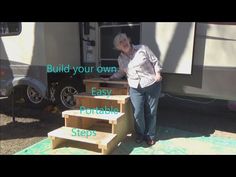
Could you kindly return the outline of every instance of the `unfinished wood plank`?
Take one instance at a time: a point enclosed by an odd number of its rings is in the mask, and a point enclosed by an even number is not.
[[[95,136],[72,136],[72,129],[74,128],[66,127],[62,127],[48,133],[48,136],[52,138],[53,141],[54,139],[54,149],[60,143],[59,140],[60,139],[64,139],[76,141],[83,142],[87,143],[100,145],[102,141],[102,145],[105,139],[106,143],[107,142],[111,141],[113,139],[118,135],[114,134],[97,131]],[[91,130],[79,129],[79,131],[89,131]]]
[[[67,115],[66,117],[65,115],[65,127],[72,127],[79,128],[83,128],[82,121],[82,119],[79,119],[75,116],[71,116]]]
[[[85,84],[90,83],[102,83],[117,84],[121,84],[128,85],[128,84],[127,80],[111,80],[107,81],[103,80],[100,78],[94,78],[92,79],[84,79],[84,82]]]
[[[87,129],[91,127],[91,126],[97,121],[89,118],[82,118],[84,119],[80,119],[82,120],[82,124],[81,128],[83,129]]]
[[[124,135],[128,134],[129,130],[129,126],[128,124],[127,117],[125,117],[125,118],[117,120],[116,124],[112,124],[112,132],[113,134],[117,134],[118,136],[118,138],[123,137],[123,135]]]
[[[50,138],[52,142],[51,145],[52,149],[58,148],[59,147],[67,141],[64,139],[56,138],[58,137],[49,136],[49,138]]]
[[[79,108],[82,106],[92,108],[100,107],[98,108],[105,107],[111,107],[115,108],[119,110],[120,104],[125,104],[125,102],[128,102],[127,96],[125,99],[121,99],[120,101],[115,100],[115,98],[110,100],[109,98],[104,98],[106,97],[99,96],[99,98],[96,97],[98,96],[94,96],[88,97],[90,96],[82,97],[78,96],[75,98],[76,102],[76,107]]]
[[[101,154],[101,149],[97,147],[99,146],[97,144],[93,144],[82,142],[75,141],[71,140],[65,140],[66,142],[60,146],[64,147],[68,147],[80,149],[85,149],[88,153],[90,155],[101,155],[102,153]]]
[[[96,111],[92,114],[81,113],[81,111],[79,110],[66,110],[68,111],[63,111],[62,113],[62,117],[69,116],[74,116],[80,118],[84,117],[85,118],[97,119],[104,120],[117,120],[121,118],[124,114],[125,113],[119,113],[113,114],[115,113],[109,114],[97,114]]]
[[[101,100],[95,99],[83,98],[79,97],[78,99],[78,97],[75,99],[76,103],[76,107],[79,108],[81,107],[79,106],[92,107],[101,107],[100,104]]]
[[[112,133],[112,125],[107,121],[102,122],[96,121],[97,122],[93,124],[89,129],[94,130],[105,132],[110,133]]]
[[[121,103],[125,102],[124,103],[128,101],[130,97],[129,95],[114,95],[106,96],[108,95],[100,96],[95,96],[85,92],[81,93],[77,95],[74,95],[75,99],[80,98],[96,99],[109,100],[124,101]]]
[[[134,120],[132,106],[131,100],[130,100],[124,104],[120,104],[120,112],[125,113],[125,118],[128,131],[129,130],[128,132],[130,133],[134,131]]]
[[[116,137],[111,140],[107,138],[104,138],[100,143],[98,147],[101,149],[103,155],[106,155],[112,152],[117,145],[117,137]]]
[[[117,145],[117,140],[116,139],[111,141],[106,145],[106,148],[102,148],[101,150],[103,151],[101,152],[103,155],[107,155],[110,154],[116,147],[117,149],[118,143]]]
[[[86,91],[87,93],[91,93],[92,86],[93,87],[99,88],[100,84],[100,83],[87,82],[87,84],[84,79],[84,83],[86,83],[86,86],[85,84]]]
[[[91,126],[97,121],[92,119],[86,118],[82,118],[82,119],[75,116],[66,115],[65,118],[65,127],[71,127],[76,128],[87,129],[91,127]]]
[[[116,109],[117,112],[120,112],[120,104],[124,104],[126,103],[122,103],[126,101],[122,101],[121,100],[119,104],[119,101],[115,100],[99,99],[95,99],[92,97],[77,97],[76,100],[76,106],[78,109],[83,106],[83,107],[90,108],[94,108],[99,107],[97,108],[113,107],[111,108]]]
[[[127,104],[124,105],[126,120],[127,120],[128,130],[129,130],[128,133],[130,133],[134,132],[134,118],[133,113],[131,100],[130,99],[127,103]]]
[[[121,142],[126,138],[129,131],[129,129],[126,123],[127,123],[126,119],[121,119],[116,123],[118,124],[112,124],[112,133],[117,134],[117,136],[115,140],[111,143],[107,144],[108,149],[106,151],[105,147],[103,150],[102,148],[102,153],[105,154],[106,154],[110,153],[109,148],[110,145],[112,150],[113,149]]]
[[[87,107],[93,108],[96,107],[101,107],[101,102],[105,100],[95,99],[93,99],[81,97],[77,97],[76,100],[76,107],[79,108],[82,106]]]
[[[112,90],[112,95],[127,95],[127,88],[123,88],[109,87],[100,87],[97,89],[105,89]]]
[[[131,109],[130,104],[122,104],[120,108],[121,111],[125,113],[123,118],[116,121],[116,124],[113,123],[112,126],[112,132],[113,134],[117,134],[116,143],[117,144],[119,143],[126,138],[127,134],[133,132],[134,129],[133,124],[133,117],[132,111],[130,112]]]

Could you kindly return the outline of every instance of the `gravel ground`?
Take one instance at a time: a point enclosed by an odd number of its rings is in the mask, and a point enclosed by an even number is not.
[[[206,136],[214,135],[232,138],[236,139],[236,112],[230,111],[227,108],[227,102],[219,100],[209,104],[202,104],[178,100],[174,98],[166,97],[160,99],[159,105],[158,124],[160,126],[170,127],[193,132],[200,133]],[[13,154],[47,137],[47,133],[63,125],[64,121],[61,115],[61,111],[57,107],[50,105],[42,109],[23,108],[22,104],[17,104],[14,112],[16,117],[16,122],[12,122],[11,109],[11,105],[8,99],[0,99],[0,154]],[[209,100],[200,100],[204,102]]]
[[[11,107],[11,105],[7,99],[0,99],[0,140],[1,138],[0,147],[0,154],[13,154],[47,137],[47,133],[63,125],[64,121],[61,115],[60,111],[56,110],[55,106],[48,106],[43,109],[39,109],[25,108],[20,104],[16,105],[15,112],[16,122],[12,121]]]

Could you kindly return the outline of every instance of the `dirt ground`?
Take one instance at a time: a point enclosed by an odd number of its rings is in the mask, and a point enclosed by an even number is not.
[[[226,101],[218,100],[212,103],[206,104],[194,103],[190,101],[183,101],[166,96],[161,98],[159,103],[158,122],[158,126],[162,126],[175,128],[192,132],[200,133],[206,136],[214,135],[233,138],[236,139],[236,112],[228,110]],[[64,121],[61,115],[61,111],[55,106],[49,105],[42,109],[37,109],[27,108],[23,106],[20,103],[16,105],[14,113],[16,117],[16,122],[12,122],[12,112],[10,99],[0,99],[0,154],[13,154],[47,137],[47,133],[63,125]],[[210,101],[201,99],[200,101]]]
[[[16,122],[12,122],[12,113],[10,101],[7,99],[0,99],[0,140],[1,138],[0,147],[0,154],[13,154],[47,137],[47,133],[63,125],[64,121],[61,115],[60,111],[56,110],[56,107],[50,105],[42,109],[25,108],[22,104],[17,104],[15,107],[15,118]]]

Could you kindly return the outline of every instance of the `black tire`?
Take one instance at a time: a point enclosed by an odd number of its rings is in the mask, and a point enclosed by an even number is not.
[[[56,89],[55,95],[56,103],[60,108],[62,111],[65,110],[69,109],[73,109],[75,105],[74,95],[79,93],[78,84],[75,83],[74,84],[72,80],[71,82],[60,82],[57,88]]]
[[[29,86],[25,86],[27,87],[24,87],[23,93],[23,97],[25,101],[25,105],[28,107],[35,108],[43,108],[47,106],[49,102],[44,98],[33,88]]]

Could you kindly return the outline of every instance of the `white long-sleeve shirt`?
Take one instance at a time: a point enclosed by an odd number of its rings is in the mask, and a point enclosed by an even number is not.
[[[134,51],[134,53],[130,56],[124,55],[126,54],[121,53],[119,57],[118,56],[119,71],[113,74],[110,78],[111,79],[119,79],[126,75],[127,75],[127,78],[129,86],[133,88],[138,88],[139,83],[141,88],[143,88],[152,85],[155,81],[156,73],[160,72],[162,69],[161,65],[158,59],[155,55],[147,46],[143,45],[133,45]]]

